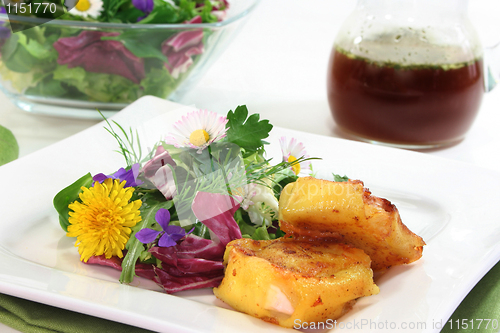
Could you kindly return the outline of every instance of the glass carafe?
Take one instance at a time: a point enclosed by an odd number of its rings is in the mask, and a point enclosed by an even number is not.
[[[446,146],[460,141],[471,126],[480,106],[483,93],[493,87],[498,74],[485,67],[483,50],[478,37],[467,16],[467,0],[358,0],[356,8],[344,23],[336,38],[328,67],[327,93],[331,111],[338,126],[346,132],[364,141],[414,149]]]

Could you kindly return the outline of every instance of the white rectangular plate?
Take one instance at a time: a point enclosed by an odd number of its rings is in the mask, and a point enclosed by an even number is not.
[[[398,207],[404,223],[427,242],[421,260],[406,266],[394,267],[375,281],[380,286],[380,294],[358,300],[353,310],[325,328],[347,329],[351,332],[378,332],[396,329],[418,332],[438,332],[464,297],[481,278],[500,258],[500,230],[496,210],[500,197],[500,174],[463,164],[422,154],[283,129],[275,127],[269,139],[268,156],[280,160],[279,136],[294,137],[304,143],[309,155],[323,159],[312,163],[318,177],[331,179],[334,173],[362,180],[374,195],[387,198]],[[117,144],[101,123],[74,136],[0,168],[0,292],[103,318],[162,332],[278,332],[287,330],[234,311],[215,298],[210,289],[185,292],[174,295],[164,294],[153,282],[137,278],[132,286],[117,283],[119,272],[110,268],[82,264],[73,242],[60,228],[52,200],[57,192],[86,173],[110,173],[125,165],[123,157],[115,152]],[[144,97],[117,114],[112,118],[125,128],[136,128],[146,149],[167,134],[173,124],[187,107],[152,97]]]

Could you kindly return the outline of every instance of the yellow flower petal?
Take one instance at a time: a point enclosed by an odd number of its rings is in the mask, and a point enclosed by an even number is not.
[[[294,173],[297,175],[300,173],[301,168],[300,163],[296,163],[291,167]],[[288,162],[292,163],[298,159],[292,155],[290,155],[288,159]]]
[[[132,227],[142,220],[139,209],[142,204],[141,200],[130,201],[134,188],[130,187],[124,189],[125,181],[121,182],[108,178],[102,184],[97,182],[91,188],[83,188],[79,196],[81,201],[76,201],[67,206],[72,210],[69,214],[69,223],[67,236],[77,238],[75,245],[79,251],[82,261],[87,262],[91,256],[105,255],[108,259],[114,256],[123,257],[123,250],[130,236]]]

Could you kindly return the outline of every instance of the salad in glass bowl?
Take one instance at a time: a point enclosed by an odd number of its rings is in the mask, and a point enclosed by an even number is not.
[[[81,111],[99,109],[105,111],[119,110],[142,96],[149,95],[176,100],[196,82],[227,45],[257,4],[259,0],[205,0],[78,0],[72,9],[59,4],[49,5],[46,15],[26,15],[38,4],[37,0],[23,0],[17,1],[3,0],[3,5],[0,9],[0,89],[19,107],[27,111],[47,113],[57,109],[68,110],[67,116],[82,115]],[[14,14],[12,4],[16,5]],[[54,11],[51,17],[51,7]]]

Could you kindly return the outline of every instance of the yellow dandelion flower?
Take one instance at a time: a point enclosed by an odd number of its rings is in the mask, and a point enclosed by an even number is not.
[[[81,261],[87,262],[91,256],[105,255],[108,259],[114,256],[123,257],[122,251],[130,236],[131,230],[141,219],[139,209],[142,204],[141,200],[130,201],[135,188],[131,187],[124,188],[125,182],[108,178],[101,183],[96,182],[94,186],[89,188],[82,187],[83,192],[79,195],[81,202],[77,201],[70,204],[69,223],[67,236],[77,238],[75,245],[78,249],[81,256]]]

